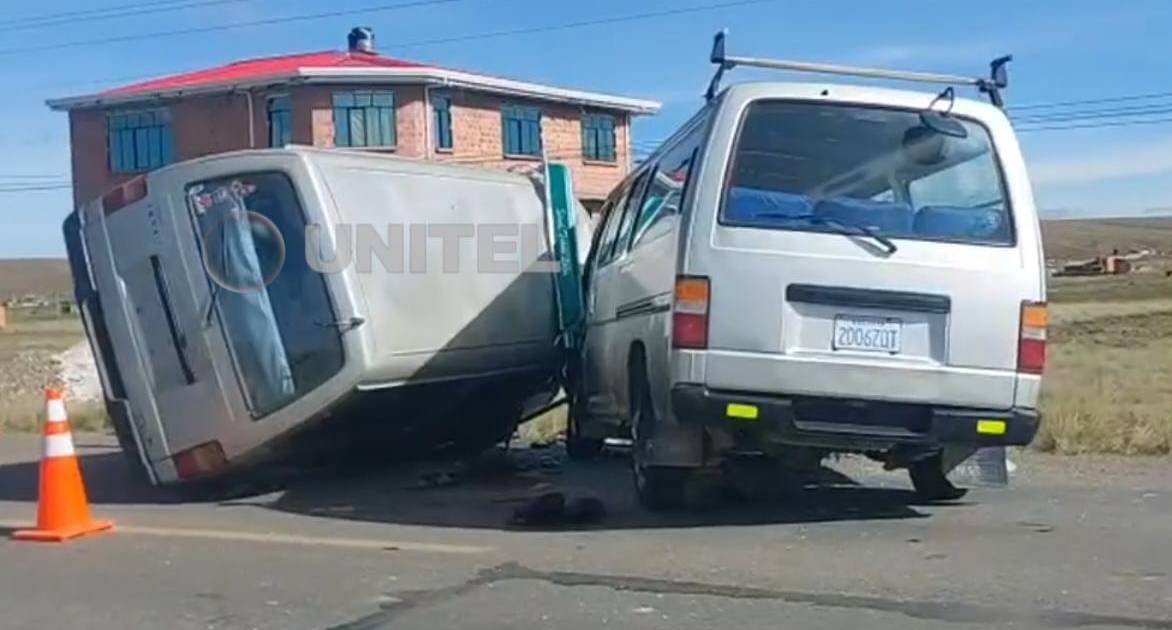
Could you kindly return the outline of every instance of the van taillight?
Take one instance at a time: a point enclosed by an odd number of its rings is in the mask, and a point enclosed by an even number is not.
[[[695,276],[681,276],[676,279],[673,309],[673,347],[689,349],[706,349],[708,342],[708,324],[710,289],[708,278]]]
[[[109,191],[101,197],[104,214],[109,215],[120,209],[145,197],[147,193],[147,185],[145,176],[138,176]]]
[[[203,476],[214,472],[227,466],[228,462],[221,446],[218,441],[211,441],[183,451],[178,453],[172,458],[179,479],[188,479]]]
[[[1019,334],[1018,371],[1024,373],[1039,374],[1043,372],[1046,358],[1047,308],[1045,302],[1023,302],[1021,309],[1021,314]]]

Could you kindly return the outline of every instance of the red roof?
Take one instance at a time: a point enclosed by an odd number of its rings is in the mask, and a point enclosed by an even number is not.
[[[375,54],[356,52],[323,51],[319,52],[244,60],[217,67],[164,77],[110,89],[100,93],[104,96],[121,96],[229,83],[236,81],[255,81],[270,77],[277,79],[288,77],[305,68],[354,67],[419,68],[430,67],[425,64],[385,57]]]

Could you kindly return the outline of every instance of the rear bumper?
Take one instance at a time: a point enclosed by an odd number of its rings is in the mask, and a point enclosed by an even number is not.
[[[674,383],[703,383],[716,390],[770,393],[780,395],[834,398],[848,391],[852,397],[864,400],[886,400],[896,391],[902,399],[924,404],[979,409],[1005,409],[1016,406],[1034,408],[1035,404],[1014,403],[1020,375],[1012,369],[993,369],[940,365],[929,362],[844,356],[824,353],[780,353],[746,352],[710,349],[703,351],[676,351],[692,353],[690,360],[675,357],[681,367],[691,367],[691,373],[676,373]]]
[[[848,450],[882,450],[898,445],[962,444],[975,446],[1026,445],[1032,441],[1040,424],[1036,411],[1027,409],[993,410],[892,403],[877,401],[766,395],[710,389],[700,384],[681,384],[672,388],[671,402],[674,415],[680,423],[722,428],[736,432],[748,432],[775,442]]]

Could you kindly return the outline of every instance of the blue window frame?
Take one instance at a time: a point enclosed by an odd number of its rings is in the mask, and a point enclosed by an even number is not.
[[[615,117],[605,114],[584,114],[582,118],[582,130],[583,156],[586,160],[610,162],[616,161]]]
[[[333,114],[335,133],[335,147],[376,147],[391,148],[396,145],[396,125],[394,95],[391,91],[345,91],[332,94]]]
[[[128,173],[152,170],[171,163],[173,159],[173,139],[169,112],[165,109],[156,109],[130,112],[110,112],[107,118],[109,167],[112,173]]]
[[[434,114],[435,144],[437,150],[453,150],[452,116],[451,111],[451,97],[446,95],[432,95],[432,105]]]
[[[542,149],[541,126],[541,111],[535,107],[511,105],[504,105],[502,109],[502,129],[503,153],[507,156],[540,156]]]
[[[282,147],[293,143],[292,126],[292,109],[290,97],[285,95],[271,97],[268,101],[267,113],[269,132],[269,147]]]

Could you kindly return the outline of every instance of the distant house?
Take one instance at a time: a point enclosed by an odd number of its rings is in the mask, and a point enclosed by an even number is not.
[[[577,196],[590,206],[602,199],[631,169],[630,118],[659,111],[656,102],[513,80],[381,56],[374,51],[372,31],[360,27],[351,31],[346,52],[331,51],[244,60],[218,67],[160,78],[87,95],[49,100],[51,109],[69,111],[74,201],[80,204],[141,173],[174,162],[226,151],[297,144],[386,152],[413,158],[447,160],[510,169],[534,168],[544,152],[551,158],[570,163],[573,169]]]

